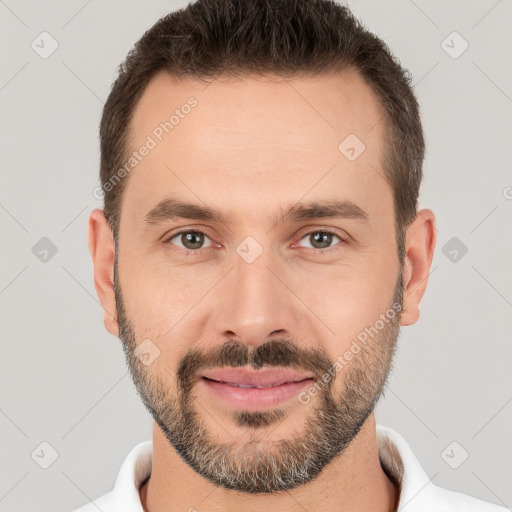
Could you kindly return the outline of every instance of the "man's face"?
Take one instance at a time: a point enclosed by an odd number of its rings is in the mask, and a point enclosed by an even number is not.
[[[343,452],[368,418],[385,384],[399,330],[402,287],[394,226],[393,195],[380,163],[383,150],[383,114],[375,96],[356,73],[289,80],[271,78],[214,81],[210,86],[191,80],[175,81],[163,73],[153,79],[137,106],[131,124],[130,146],[133,151],[148,143],[148,135],[156,143],[131,172],[123,196],[114,278],[119,330],[135,385],[152,417],[178,453],[196,471],[215,484],[240,491],[259,493],[290,489],[313,479],[334,457]],[[275,378],[271,388],[236,387],[236,378],[220,379],[218,370],[247,368],[247,375],[270,370],[294,370],[295,377],[280,385]],[[148,217],[148,213],[167,198],[220,212],[222,219],[172,216],[170,204]],[[290,207],[343,201],[339,216],[284,215]],[[181,116],[169,133],[156,129],[178,109]],[[147,353],[150,362],[133,354],[138,345]],[[182,108],[192,96],[198,102],[192,109]]]

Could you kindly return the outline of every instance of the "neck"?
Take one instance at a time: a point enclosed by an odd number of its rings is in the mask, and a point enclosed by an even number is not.
[[[153,425],[153,460],[151,477],[140,489],[141,501],[146,512],[170,512],[188,510],[207,510],[213,512],[231,512],[247,509],[257,512],[266,512],[270,510],[287,510],[291,512],[301,512],[305,510],[371,510],[375,512],[396,512],[399,494],[399,490],[382,469],[379,458],[378,451],[375,420],[372,413],[356,437],[340,457],[334,459],[313,481],[285,493],[252,495],[229,490],[215,486],[197,474],[180,458],[156,424]]]

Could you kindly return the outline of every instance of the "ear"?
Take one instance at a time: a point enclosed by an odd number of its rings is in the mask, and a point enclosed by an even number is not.
[[[107,330],[112,334],[117,337],[119,333],[116,310],[116,304],[113,283],[115,251],[115,246],[112,231],[101,209],[94,209],[89,216],[88,229],[88,240],[89,250],[92,257],[94,268],[94,280],[96,291],[104,310],[104,323]]]
[[[406,231],[406,252],[404,264],[404,282],[403,311],[400,324],[404,326],[415,324],[420,316],[420,303],[426,289],[427,284],[437,238],[435,217],[432,211],[427,209],[423,209],[418,212],[416,218],[409,226]]]

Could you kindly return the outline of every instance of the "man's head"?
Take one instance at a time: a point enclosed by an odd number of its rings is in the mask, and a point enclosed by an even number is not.
[[[198,473],[214,483],[234,490],[257,493],[289,489],[314,479],[331,460],[343,453],[360,431],[382,393],[391,364],[400,326],[416,322],[435,244],[434,217],[428,209],[416,214],[424,146],[417,105],[405,74],[380,41],[357,24],[347,9],[326,1],[201,1],[160,20],[138,43],[128,57],[106,103],[101,128],[101,179],[105,193],[105,209],[91,213],[89,242],[95,265],[95,283],[105,311],[106,329],[120,337],[137,390],[160,429],[180,456]],[[220,383],[218,370],[246,368],[246,380],[276,370],[296,372],[294,378],[268,392]]]

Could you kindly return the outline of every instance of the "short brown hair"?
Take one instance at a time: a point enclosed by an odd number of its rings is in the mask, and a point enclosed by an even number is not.
[[[200,80],[213,79],[222,75],[248,76],[254,73],[285,77],[304,76],[353,68],[362,76],[378,97],[385,113],[385,149],[381,163],[394,195],[395,222],[400,261],[403,262],[405,227],[415,218],[425,149],[418,104],[411,86],[411,76],[400,64],[383,41],[365,28],[347,8],[329,0],[198,0],[185,8],[167,15],[156,22],[135,45],[119,68],[119,72],[104,107],[100,128],[101,159],[100,178],[104,196],[104,212],[116,239],[119,227],[121,196],[127,179],[121,180],[116,186],[104,187],[126,160],[128,153],[129,125],[136,105],[151,79],[159,72],[164,71],[174,76],[186,76]]]

